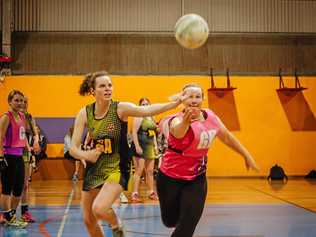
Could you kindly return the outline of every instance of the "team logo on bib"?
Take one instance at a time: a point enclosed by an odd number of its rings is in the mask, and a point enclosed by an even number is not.
[[[114,124],[110,123],[112,124],[108,124],[106,128],[108,131],[113,131],[115,129]]]
[[[149,131],[148,129],[148,136],[151,137],[155,136],[155,131],[150,129]]]

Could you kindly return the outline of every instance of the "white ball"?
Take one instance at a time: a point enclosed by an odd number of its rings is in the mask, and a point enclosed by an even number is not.
[[[178,19],[175,26],[175,37],[179,44],[186,48],[190,49],[194,49],[199,47],[203,45],[206,41],[208,37],[209,31],[208,25],[206,21],[200,16],[196,14],[187,14]]]

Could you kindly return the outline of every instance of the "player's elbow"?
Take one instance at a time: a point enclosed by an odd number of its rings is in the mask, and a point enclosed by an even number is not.
[[[72,144],[69,148],[69,152],[72,157],[76,157],[76,147],[73,145]]]

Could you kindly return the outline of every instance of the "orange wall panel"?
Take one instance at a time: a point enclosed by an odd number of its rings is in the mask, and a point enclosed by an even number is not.
[[[245,171],[244,163],[240,156],[222,144],[219,140],[215,141],[209,153],[208,168],[208,175],[221,176],[242,176],[267,175],[270,168],[274,163],[278,163],[285,168],[286,173],[290,175],[303,175],[312,169],[316,169],[316,131],[293,131],[276,91],[279,85],[278,77],[238,76],[231,76],[231,85],[237,88],[233,93],[240,128],[232,133],[249,149],[262,171],[258,174]],[[74,117],[82,106],[94,100],[90,97],[81,97],[78,93],[79,86],[82,80],[83,76],[11,76],[6,78],[4,83],[0,85],[0,112],[2,113],[7,110],[6,98],[10,90],[14,88],[19,89],[28,96],[30,101],[29,110],[35,117]],[[147,96],[153,103],[166,101],[169,96],[179,91],[186,83],[195,82],[201,84],[206,93],[210,85],[210,78],[206,76],[113,76],[114,90],[114,99],[138,103],[139,97]],[[316,114],[316,77],[301,77],[300,81],[303,86],[309,89],[302,92],[312,114]],[[49,144],[48,149],[49,156],[60,158],[63,154],[63,144]],[[226,77],[215,77],[216,87],[223,87],[226,83]],[[285,78],[285,84],[293,87],[293,78]],[[204,107],[208,106],[207,97],[204,102]],[[156,117],[157,120],[168,113]]]

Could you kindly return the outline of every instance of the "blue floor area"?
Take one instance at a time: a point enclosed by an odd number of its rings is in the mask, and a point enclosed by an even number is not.
[[[197,228],[194,236],[199,237],[305,237],[312,237],[316,236],[316,214],[301,208],[286,204],[284,205],[206,205],[203,215]],[[37,207],[31,207],[31,211],[38,220],[37,223],[30,224],[25,230],[18,230],[8,227],[0,226],[0,236],[9,237],[40,237],[38,236],[79,237],[88,236],[83,223],[81,210],[79,206],[71,206],[67,215],[64,215],[65,211],[65,207]],[[170,236],[171,230],[163,226],[160,219],[160,213],[159,206],[155,205],[122,205],[114,208],[122,220],[126,229],[127,237],[159,237]],[[111,232],[105,223],[104,228],[107,237],[112,236]],[[62,224],[64,219],[64,226]]]

